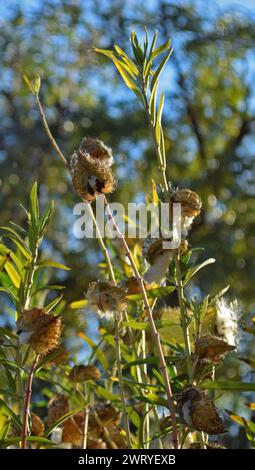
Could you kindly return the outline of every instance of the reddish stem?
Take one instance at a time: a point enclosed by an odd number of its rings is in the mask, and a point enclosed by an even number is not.
[[[28,431],[28,416],[30,404],[32,389],[32,385],[35,368],[38,362],[39,357],[38,353],[32,363],[28,378],[26,392],[24,406],[23,415],[23,419],[22,436],[21,447],[22,449],[26,449],[26,443]]]

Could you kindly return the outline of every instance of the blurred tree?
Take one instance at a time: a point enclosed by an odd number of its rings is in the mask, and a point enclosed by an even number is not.
[[[202,8],[201,1],[189,2],[151,1],[147,5],[116,0],[96,1],[47,0],[35,4],[14,2],[12,10],[2,6],[1,35],[2,56],[1,105],[1,219],[4,224],[13,215],[19,220],[18,200],[23,204],[33,180],[37,179],[41,186],[41,202],[46,203],[51,196],[58,201],[55,222],[49,234],[51,241],[44,249],[56,251],[66,264],[72,263],[73,270],[66,278],[67,294],[70,299],[81,295],[84,285],[96,273],[84,272],[84,260],[102,259],[95,242],[76,241],[72,236],[72,208],[76,199],[70,188],[70,182],[54,155],[45,135],[33,102],[22,82],[22,73],[32,76],[40,74],[43,80],[42,93],[50,126],[62,149],[68,157],[76,147],[84,134],[97,135],[114,148],[120,184],[115,198],[124,202],[137,198],[150,189],[150,178],[146,178],[155,164],[143,114],[131,95],[125,90],[112,67],[99,59],[90,51],[92,45],[108,48],[118,41],[125,47],[131,28],[135,28],[142,33],[145,23],[150,32],[157,28],[161,36],[173,38],[174,52],[164,79],[169,83],[167,96],[168,108],[164,118],[167,131],[167,152],[170,169],[169,177],[174,185],[190,185],[201,193],[204,203],[204,212],[192,236],[192,244],[204,246],[209,255],[216,256],[217,262],[212,273],[200,280],[202,289],[217,290],[223,279],[225,284],[231,284],[231,295],[241,299],[248,310],[254,308],[252,277],[255,262],[251,254],[255,247],[254,227],[254,146],[251,141],[255,126],[253,81],[255,64],[253,46],[255,31],[252,15],[236,8],[224,11],[211,2],[209,9]]]

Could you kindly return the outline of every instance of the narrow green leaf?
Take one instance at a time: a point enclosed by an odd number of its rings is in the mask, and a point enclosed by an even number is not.
[[[38,263],[37,268],[47,267],[51,267],[64,270],[69,270],[72,269],[68,267],[63,264],[56,262],[52,260],[43,260]]]
[[[21,280],[20,276],[17,272],[13,265],[8,261],[5,265],[4,267],[7,273],[13,284],[16,288],[19,288],[20,284],[20,280]]]
[[[134,62],[130,59],[126,53],[117,45],[114,45],[115,50],[126,64],[127,65],[130,72],[134,78],[139,74],[138,69]]]
[[[210,264],[216,263],[214,258],[210,258],[198,265],[189,269],[188,270],[186,274],[185,278],[183,282],[183,286],[185,286],[194,276],[194,275],[206,266]]]
[[[34,85],[35,94],[38,95],[40,90],[41,83],[41,79],[40,76],[37,76],[35,80]]]
[[[30,194],[30,212],[32,225],[34,237],[37,238],[39,219],[39,206],[38,197],[37,190],[38,192],[37,186],[37,182],[35,182],[32,187]]]
[[[95,383],[93,386],[94,391],[95,389],[96,394],[103,398],[112,402],[119,402],[120,400],[120,396],[116,394],[111,393],[110,391]]]
[[[151,93],[153,93],[153,89],[158,80],[161,73],[169,58],[172,52],[172,48],[166,55],[159,66],[154,75],[151,81]]]
[[[157,405],[169,408],[168,402],[160,396],[150,393],[145,396],[136,396],[135,398],[142,402],[149,403],[153,405]]]
[[[246,392],[255,391],[255,383],[251,383],[234,381],[224,381],[218,380],[220,381],[209,382],[209,381],[203,383],[202,388],[210,390],[221,390],[225,391],[242,392]]]
[[[129,88],[133,91],[137,90],[137,87],[134,82],[128,74],[125,69],[125,67],[123,63],[119,60],[114,57],[113,59],[112,59],[116,67],[123,79],[128,88]]]
[[[163,109],[164,103],[164,93],[162,93],[160,99],[158,111],[156,121],[155,130],[156,138],[158,145],[160,145],[161,139],[161,122]]]
[[[171,41],[169,38],[165,43],[160,46],[153,51],[151,56],[152,58],[153,59],[157,57],[159,55],[163,53],[170,48],[171,42]]]
[[[83,309],[87,304],[88,303],[87,300],[83,299],[80,300],[72,302],[68,305],[69,307],[70,308],[74,310],[79,309]]]
[[[45,311],[46,309],[47,313],[51,312],[61,301],[63,298],[63,294],[61,294],[61,295],[52,300],[50,303],[45,306]]]
[[[114,52],[111,50],[107,50],[98,48],[94,48],[94,51],[95,53],[103,55],[111,59],[115,58],[114,57]]]
[[[65,414],[54,422],[49,428],[46,432],[46,436],[49,436],[57,426],[59,426],[72,416],[83,410],[84,410],[84,406],[82,407],[76,408],[76,409]]]
[[[11,331],[6,328],[2,327],[0,327],[0,334],[3,335],[4,335],[11,339],[15,339],[16,341],[17,337],[16,334],[15,334]]]
[[[23,75],[23,79],[25,83],[32,93],[34,96],[35,94],[35,90],[33,85],[26,75]]]
[[[27,371],[14,362],[13,361],[4,359],[0,359],[0,364],[8,366],[13,369],[17,369],[23,372],[25,372]]]
[[[52,200],[51,202],[45,210],[40,220],[39,229],[39,236],[41,237],[45,234],[52,219],[54,207],[54,203]]]
[[[22,425],[18,417],[6,403],[1,399],[0,400],[0,407],[3,412],[7,413],[7,415],[11,417],[14,423],[17,427],[19,429],[23,428],[22,427]]]

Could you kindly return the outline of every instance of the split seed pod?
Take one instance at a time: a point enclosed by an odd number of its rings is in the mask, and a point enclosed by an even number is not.
[[[81,142],[80,149],[79,147],[78,153],[85,154],[89,154],[89,155],[93,160],[102,162],[108,167],[112,165],[113,163],[113,158],[112,149],[104,144],[100,139],[91,138],[89,137],[85,137]]]
[[[196,340],[195,345],[195,354],[201,359],[206,359],[215,363],[219,362],[226,353],[235,350],[235,346],[228,345],[228,343],[221,339],[211,335],[200,337],[200,338]]]
[[[61,395],[54,395],[50,400],[48,406],[48,419],[47,417],[48,426],[50,426],[54,423],[64,415],[69,412],[69,407],[68,400],[65,396]]]
[[[190,229],[194,219],[200,214],[202,208],[202,204],[200,196],[196,193],[190,190],[191,189],[184,189],[180,189],[176,190],[172,199],[172,203],[181,203],[181,220],[182,234],[186,237]],[[172,215],[170,213],[170,218]]]
[[[43,422],[39,416],[34,413],[31,413],[31,424],[30,428],[31,434],[32,435],[40,437],[44,435],[45,427]]]
[[[88,301],[90,307],[102,317],[112,316],[112,312],[117,312],[119,313],[125,311],[127,308],[127,300],[125,292],[123,289],[115,285],[111,282],[103,281],[97,281],[89,284],[89,286],[85,294],[85,296]]]
[[[142,251],[145,258],[152,266],[145,272],[144,279],[146,283],[156,283],[161,284],[165,278],[167,270],[175,252],[178,251],[181,256],[188,250],[189,246],[187,240],[182,240],[179,248],[175,250],[173,249],[164,248],[163,243],[168,241],[161,238],[154,238],[150,236],[144,240],[143,245]]]
[[[84,366],[86,365],[77,365],[72,368],[72,369],[69,376],[70,380],[75,383],[80,383],[89,380],[96,380],[100,379],[101,374],[98,368],[94,366],[90,365]]]
[[[212,400],[206,396],[206,394],[201,390],[193,386],[190,386],[183,392],[179,401],[179,408],[180,416],[184,423],[188,426],[198,431],[203,431],[209,434],[218,434],[224,432],[224,424],[218,413],[218,412]]]
[[[30,344],[37,354],[41,354],[44,355],[57,348],[61,334],[61,320],[59,316],[55,316],[52,314],[48,314],[43,308],[32,308],[34,309],[24,311],[17,320],[17,333],[19,336],[21,343],[26,343]]]
[[[82,443],[84,428],[84,423],[85,419],[84,412],[79,412],[67,419],[63,424],[62,442],[66,443],[70,443],[73,445],[81,447]]]
[[[70,169],[74,188],[77,193],[82,199],[90,202],[94,200],[101,194],[107,194],[111,193],[116,189],[117,181],[111,169],[100,160],[92,158],[87,152],[79,152],[72,155],[70,163]]]

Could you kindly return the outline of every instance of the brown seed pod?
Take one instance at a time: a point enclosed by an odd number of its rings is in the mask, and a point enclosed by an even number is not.
[[[179,401],[179,408],[180,416],[184,423],[188,426],[198,431],[203,431],[209,434],[218,434],[224,432],[224,424],[218,413],[218,412],[212,400],[207,397],[203,391],[193,386],[190,386],[183,392]]]
[[[89,154],[79,152],[78,154],[74,152],[70,162],[70,169],[74,188],[81,198],[89,202],[95,200],[98,195],[111,193],[116,189],[117,181],[111,169],[100,160],[91,158]]]
[[[88,137],[85,137],[81,142],[78,153],[79,151],[82,155],[87,154],[94,160],[97,161],[103,161],[103,163],[107,166],[111,166],[113,162],[113,158],[112,149],[107,146],[99,139],[92,138]]]
[[[195,341],[195,354],[201,359],[206,359],[215,363],[219,362],[226,353],[235,350],[235,346],[228,345],[228,343],[221,339],[211,335],[201,337]]]
[[[202,203],[199,195],[189,189],[178,189],[174,194],[173,202],[182,204],[182,215],[192,216],[194,218],[198,216],[200,214],[202,206]]]
[[[166,276],[167,271],[174,254],[178,251],[164,246],[164,242],[168,241],[161,238],[154,238],[149,236],[144,240],[143,247],[143,255],[151,265],[144,275],[144,279],[147,284],[162,284]],[[189,246],[187,240],[182,240],[180,246],[178,250],[182,256],[187,250]]]
[[[68,400],[65,396],[61,395],[54,395],[50,400],[48,406],[48,416],[47,421],[49,427],[64,415],[69,412],[69,407]]]
[[[111,423],[117,425],[120,423],[121,418],[121,414],[118,409],[109,403],[104,403],[100,405],[96,405],[95,410],[99,418],[103,425],[107,425]],[[98,426],[97,422],[94,417],[92,413],[89,416],[89,427],[92,429],[97,428]]]
[[[162,255],[167,252],[169,252],[173,254],[177,250],[165,248],[164,249],[163,242],[168,242],[168,240],[161,238],[154,238],[150,236],[148,236],[148,237],[144,239],[142,250],[143,255],[148,262],[152,265],[158,257],[158,256]],[[187,252],[189,248],[189,244],[187,240],[183,239],[178,249],[179,252],[181,256]]]
[[[121,282],[121,288],[123,288],[127,295],[139,294],[141,292],[140,289],[140,285],[136,278],[133,276]]]
[[[38,436],[40,437],[44,435],[45,427],[43,422],[39,416],[34,413],[31,413],[31,425],[30,427],[31,435]]]
[[[127,308],[127,300],[126,295],[124,290],[110,282],[103,281],[91,282],[85,294],[86,299],[88,300],[89,306],[101,316],[111,316],[113,312],[124,312]]]
[[[63,423],[63,427],[62,440],[63,443],[70,443],[73,445],[81,447],[82,443],[84,430],[84,425],[85,417],[84,412],[79,412],[72,416]]]
[[[52,314],[48,314],[44,309],[34,308],[33,309],[24,311],[17,320],[17,334],[19,335],[21,344],[22,342],[30,344],[35,351],[39,354],[46,355],[58,346],[61,333],[61,320],[59,316],[55,316]]]
[[[72,382],[76,383],[80,383],[89,380],[99,380],[101,375],[101,374],[98,368],[94,366],[90,365],[84,366],[86,365],[77,365],[72,368],[72,369],[70,373],[69,378]]]
[[[182,234],[186,237],[192,225],[194,218],[200,214],[202,206],[201,200],[198,194],[194,192],[189,189],[181,189],[175,191],[172,197],[172,203],[170,206],[170,220],[172,220],[173,214],[173,209],[172,204],[175,203],[181,203],[181,228]]]

